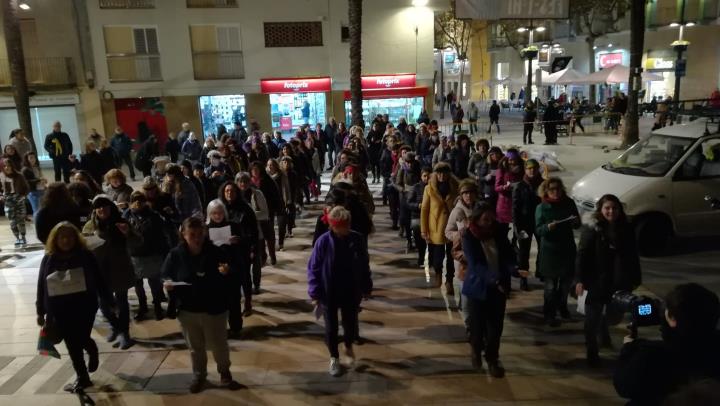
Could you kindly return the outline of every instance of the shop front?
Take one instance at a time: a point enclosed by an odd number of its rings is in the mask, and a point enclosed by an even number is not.
[[[327,92],[331,92],[331,77],[318,77],[314,78],[295,78],[261,79],[261,93],[269,95],[271,120],[272,129],[288,132],[303,125],[314,125],[318,123],[324,124],[326,120],[326,108]]]
[[[30,114],[34,141],[41,161],[50,160],[44,148],[45,135],[52,132],[52,126],[55,121],[60,121],[62,125],[62,130],[68,134],[73,144],[73,154],[80,155],[84,149],[80,142],[77,108],[80,100],[77,94],[57,94],[53,95],[38,95],[30,98]],[[0,97],[0,145],[7,145],[11,131],[20,127],[13,97]]]
[[[612,51],[608,51],[598,52],[596,55],[596,65],[601,70],[617,65],[629,65],[629,55],[623,50],[614,50]],[[620,91],[627,94],[627,83],[620,83],[622,84],[610,85],[598,85],[598,102],[603,102],[614,96],[614,91]]]
[[[377,114],[388,114],[390,122],[397,123],[400,117],[405,117],[409,123],[414,123],[425,105],[425,98],[428,94],[428,87],[416,87],[416,74],[399,74],[397,75],[370,75],[361,77],[361,85],[363,97],[363,118],[366,123],[370,123]],[[346,122],[351,122],[351,114],[350,91],[344,93],[345,103]]]
[[[116,122],[130,138],[140,141],[141,135],[146,129],[155,136],[160,145],[164,145],[167,140],[168,131],[164,105],[161,99],[156,97],[147,97],[143,98],[128,98],[114,99]],[[137,148],[140,144],[136,142],[135,147]]]
[[[673,95],[675,83],[675,56],[672,51],[666,50],[659,50],[657,51],[651,51],[647,53],[644,66],[646,72],[650,72],[663,77],[663,80],[647,82],[644,102],[650,102],[654,96],[659,100],[665,99],[668,96]]]
[[[203,135],[207,137],[208,134],[217,134],[221,124],[228,132],[232,132],[235,123],[239,123],[245,128],[247,128],[246,99],[244,95],[241,94],[237,95],[222,95],[200,96],[198,99]]]

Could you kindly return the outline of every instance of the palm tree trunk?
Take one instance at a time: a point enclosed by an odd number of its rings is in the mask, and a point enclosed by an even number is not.
[[[362,0],[348,0],[349,22],[349,36],[350,41],[349,45],[350,53],[350,84],[351,106],[351,124],[364,127],[363,116],[361,82],[361,55],[362,15]]]
[[[630,72],[629,76],[628,89],[627,111],[625,117],[625,124],[623,130],[622,147],[627,148],[639,140],[639,120],[638,97],[641,84],[641,66],[644,43],[645,19],[645,0],[635,0],[631,2],[631,16],[630,61]]]
[[[18,0],[0,0],[2,9],[5,40],[10,69],[12,87],[14,100],[20,126],[26,136],[31,143],[33,151],[37,151],[33,136],[29,103],[29,94],[26,77],[25,62],[18,16]]]

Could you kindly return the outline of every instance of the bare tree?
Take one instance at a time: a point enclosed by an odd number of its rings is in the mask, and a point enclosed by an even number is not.
[[[588,53],[589,69],[589,73],[595,72],[595,45],[597,39],[611,33],[620,31],[619,21],[624,18],[629,7],[630,0],[570,0],[570,15],[573,20],[575,31],[579,34],[584,34]],[[596,103],[596,85],[590,85],[590,103]]]
[[[32,130],[29,100],[30,96],[27,83],[25,67],[25,62],[18,13],[18,0],[0,0],[2,10],[5,41],[10,68],[13,95],[19,122],[21,128],[30,142],[34,152],[36,149]]]
[[[362,100],[361,79],[361,56],[362,14],[362,0],[348,0],[349,24],[350,74],[351,115],[351,124],[364,127]]]
[[[639,140],[639,113],[638,98],[641,85],[641,74],[642,70],[641,66],[644,44],[645,22],[645,0],[633,0],[630,9],[631,14],[630,51],[630,72],[628,82],[627,111],[625,117],[625,122],[623,128],[622,143],[622,147],[627,148]]]
[[[435,21],[436,39],[439,39],[439,43],[441,47],[449,46],[455,51],[457,59],[461,62],[460,69],[460,98],[462,94],[465,66],[468,57],[467,53],[474,32],[471,19],[459,19],[455,17],[455,0],[450,0],[450,9],[444,12],[435,14]]]

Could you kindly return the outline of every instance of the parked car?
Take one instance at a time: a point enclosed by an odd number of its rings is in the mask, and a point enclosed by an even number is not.
[[[662,253],[671,236],[686,237],[720,235],[720,211],[712,209],[705,199],[707,195],[716,196],[720,194],[720,134],[718,122],[708,118],[700,118],[694,121],[661,128],[643,138],[614,160],[605,164],[583,177],[573,186],[571,194],[581,212],[593,210],[598,199],[607,192],[618,196],[635,227],[640,252],[645,255],[656,255]]]

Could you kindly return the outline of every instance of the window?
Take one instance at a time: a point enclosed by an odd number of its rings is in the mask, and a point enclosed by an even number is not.
[[[99,5],[101,9],[136,9],[155,8],[154,0],[99,0]]]
[[[349,28],[348,26],[343,24],[341,27],[341,42],[346,43],[347,43],[350,41]]]
[[[323,46],[322,29],[322,22],[266,22],[264,26],[265,47],[298,47]]]
[[[193,67],[196,80],[229,79],[244,78],[244,73],[243,57],[240,34],[240,27],[236,25],[192,25],[190,29],[193,58]]]
[[[720,138],[713,138],[705,141],[693,151],[693,152],[685,161],[681,169],[682,178],[711,178],[720,177]]]
[[[104,26],[104,33],[109,76],[111,82],[162,81],[157,30],[153,27],[127,26]]]

